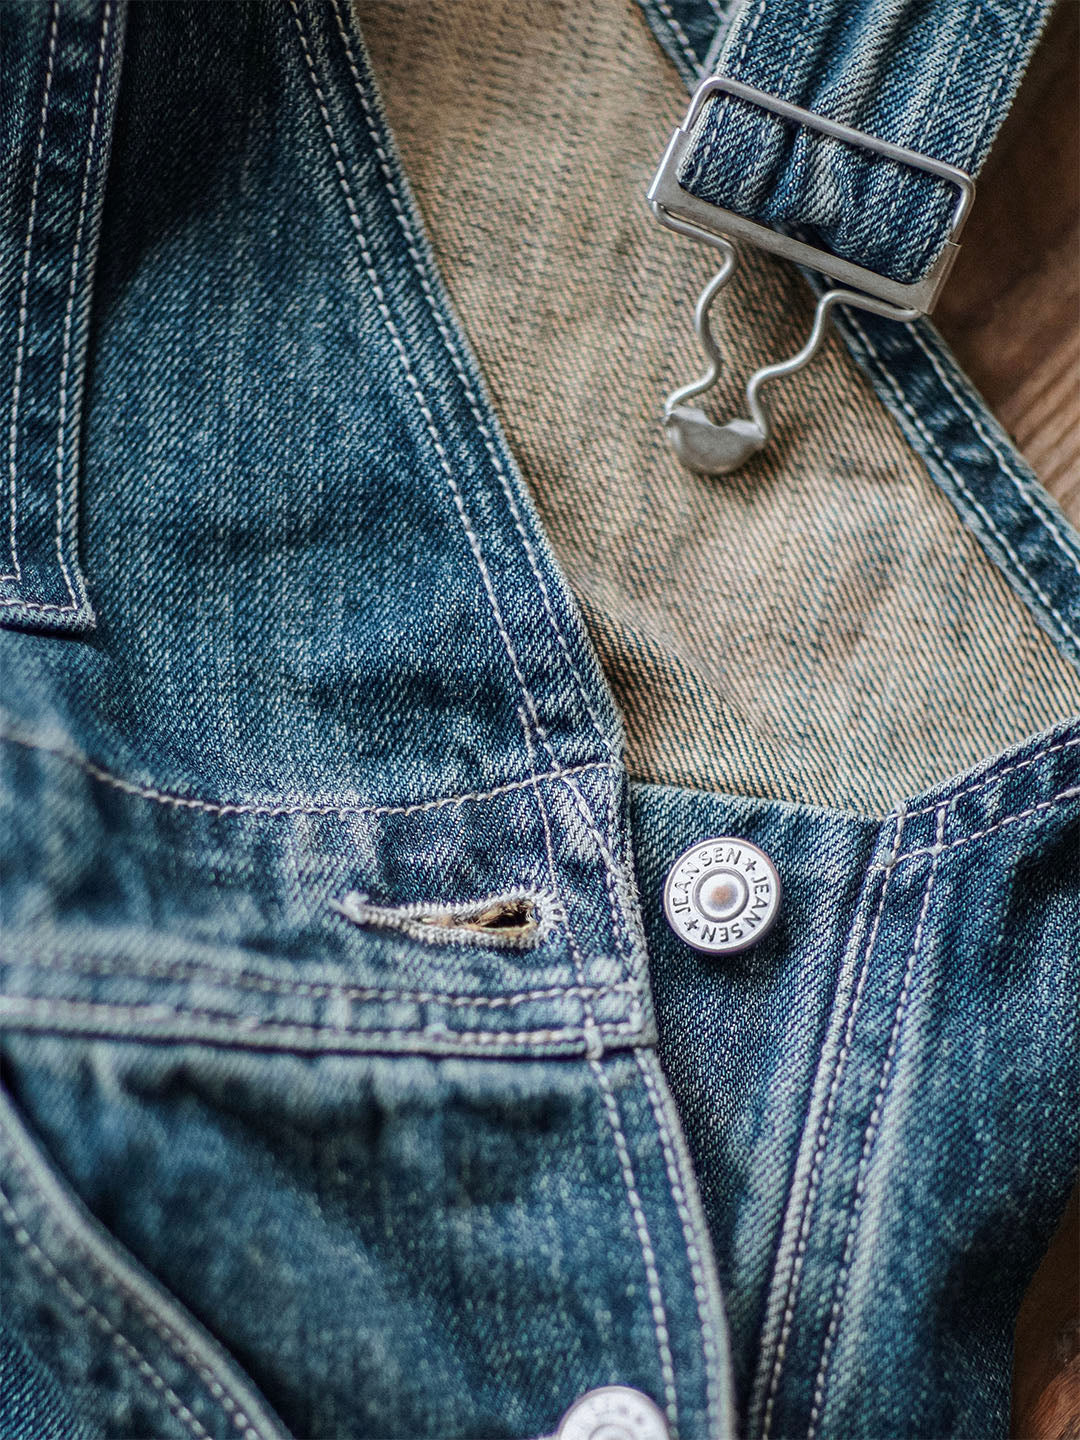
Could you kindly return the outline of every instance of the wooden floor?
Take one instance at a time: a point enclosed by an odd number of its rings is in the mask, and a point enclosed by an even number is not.
[[[1061,0],[984,172],[957,264],[934,318],[988,403],[1076,527],[1080,528],[1080,0]],[[1025,1299],[1016,1331],[1012,1431],[1014,1440],[1080,1440],[1080,1201],[1075,1190],[1067,1215]]]
[[[1080,1310],[1077,1305],[1080,1288],[1080,1192],[1074,1190],[1068,1212],[1045,1260],[1026,1295],[1017,1326],[1013,1387],[1013,1412],[1012,1433],[1015,1440],[1076,1440],[1080,1435]]]
[[[1080,528],[1080,2],[1062,0],[1036,53],[1013,108],[979,180],[976,203],[962,239],[961,253],[934,318],[978,388],[1072,522]]]

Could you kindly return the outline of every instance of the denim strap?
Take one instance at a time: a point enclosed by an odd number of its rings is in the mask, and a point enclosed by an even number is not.
[[[721,52],[717,72],[873,136],[945,162],[974,175],[986,157],[1052,5],[1050,0],[813,0],[748,0],[736,17]],[[932,176],[785,121],[741,99],[720,94],[705,106],[678,176],[680,186],[702,200],[776,227],[812,227],[817,241],[833,253],[905,284],[926,275],[947,240],[956,200],[954,187]]]
[[[0,516],[0,623],[71,633],[89,630],[95,623],[80,564],[80,442],[90,299],[121,58],[126,0],[0,0],[0,69],[5,81],[0,106],[0,138],[4,154],[0,185],[4,229],[0,257],[0,445],[3,456]]]

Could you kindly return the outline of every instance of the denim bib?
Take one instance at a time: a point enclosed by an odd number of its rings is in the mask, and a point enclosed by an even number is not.
[[[629,781],[618,713],[567,580],[545,537],[425,238],[353,18],[342,0],[211,5],[49,0],[4,10],[4,133],[13,162],[0,255],[12,551],[3,634],[3,829],[0,1419],[13,1440],[89,1437],[551,1437],[578,1397],[615,1385],[650,1398],[672,1440],[730,1435],[843,1437],[1004,1434],[1015,1307],[1064,1203],[1075,1153],[1080,722],[1069,720],[871,819],[793,802]],[[964,383],[931,328],[861,321],[846,330],[858,361],[988,555],[1064,656],[1079,654],[1080,558],[1076,537]],[[664,922],[659,895],[671,861],[697,839],[737,834],[768,852],[783,881],[781,918],[760,946],[719,962],[684,947]],[[781,39],[748,12],[728,31],[710,5],[670,4],[653,16],[686,67],[741,45],[762,65]],[[839,237],[848,216],[802,211],[798,156],[769,160],[795,208],[780,216]],[[998,64],[1000,113],[1038,25],[1026,19]],[[702,131],[702,176],[730,140]]]

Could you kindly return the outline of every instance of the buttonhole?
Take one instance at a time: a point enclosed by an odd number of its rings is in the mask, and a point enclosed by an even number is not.
[[[511,900],[501,900],[471,914],[466,913],[455,918],[448,914],[430,916],[425,922],[438,926],[451,927],[457,925],[470,930],[493,933],[519,939],[525,936],[539,924],[535,903],[529,899],[519,898]]]
[[[352,891],[340,901],[331,901],[332,907],[356,925],[397,930],[413,937],[435,943],[476,943],[508,948],[531,948],[544,939],[551,927],[552,908],[546,896],[536,892],[518,890],[479,900],[457,903],[422,902],[399,906],[376,903],[366,894]]]

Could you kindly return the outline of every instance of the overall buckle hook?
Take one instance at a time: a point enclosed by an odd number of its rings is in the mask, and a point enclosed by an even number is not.
[[[823,341],[830,312],[838,305],[848,305],[899,321],[909,321],[931,311],[959,251],[958,238],[974,198],[974,181],[956,167],[881,140],[723,76],[711,77],[698,86],[684,121],[674,132],[646,197],[660,224],[721,251],[722,267],[703,290],[695,310],[695,330],[709,363],[703,377],[671,393],[663,411],[665,429],[679,459],[690,469],[703,474],[730,474],[766,444],[771,434],[770,418],[760,393],[765,383],[797,372],[810,362]],[[958,197],[946,246],[927,274],[915,283],[901,283],[689,194],[676,179],[703,105],[717,93],[729,94],[811,129],[933,175],[957,187]],[[750,417],[716,426],[699,407],[685,403],[714,385],[724,362],[708,321],[711,304],[733,275],[738,261],[736,239],[807,266],[843,284],[843,288],[829,289],[818,302],[809,339],[792,358],[757,369],[746,384],[745,394]]]

